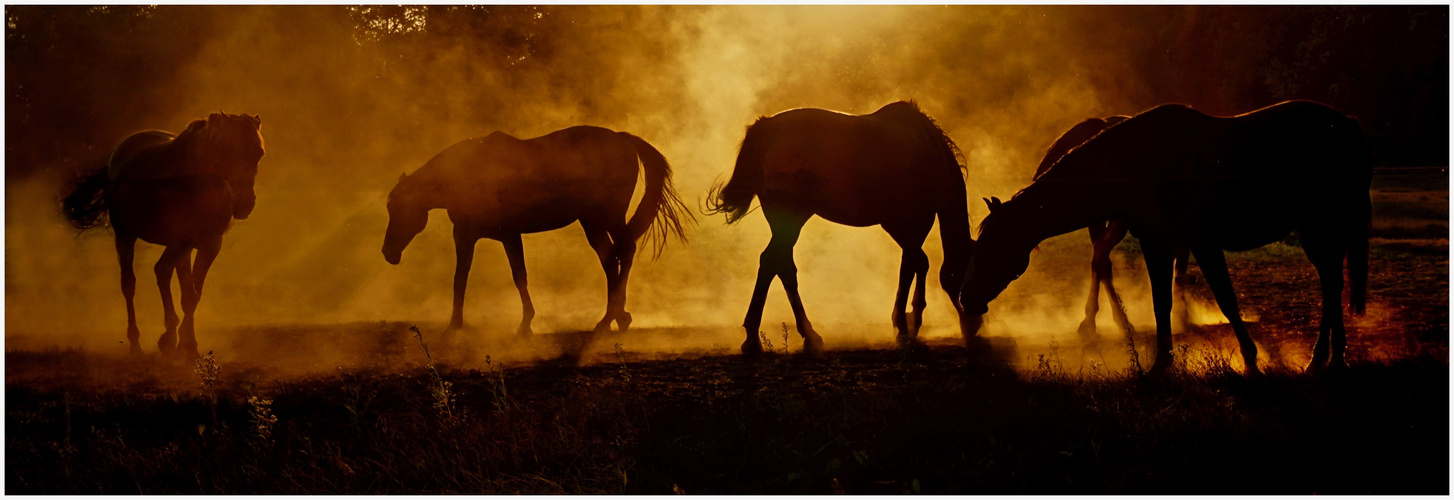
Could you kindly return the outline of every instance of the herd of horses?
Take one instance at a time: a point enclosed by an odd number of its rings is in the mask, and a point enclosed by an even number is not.
[[[958,313],[966,341],[976,338],[989,303],[1028,268],[1031,251],[1046,238],[1089,227],[1094,248],[1091,287],[1080,335],[1093,340],[1101,286],[1109,293],[1116,322],[1130,329],[1111,279],[1109,252],[1129,232],[1139,240],[1151,283],[1157,335],[1154,373],[1171,367],[1173,290],[1183,285],[1189,256],[1193,256],[1238,339],[1248,375],[1257,374],[1257,349],[1240,317],[1223,252],[1247,250],[1281,240],[1295,230],[1322,283],[1322,318],[1309,370],[1346,367],[1342,298],[1344,261],[1348,268],[1351,312],[1362,315],[1366,300],[1373,155],[1358,120],[1318,102],[1288,101],[1233,117],[1210,116],[1181,105],[1162,105],[1130,117],[1091,118],[1069,130],[1051,145],[1032,182],[1008,200],[985,199],[990,210],[973,238],[967,208],[964,157],[949,136],[913,102],[894,102],[863,116],[802,107],[759,119],[747,129],[729,182],[712,186],[705,211],[735,223],[752,211],[754,197],[771,228],[744,323],[746,355],[763,351],[758,332],[767,292],[775,278],[782,282],[807,352],[823,349],[800,298],[793,249],[804,224],[815,215],[851,227],[881,226],[903,249],[892,322],[901,343],[914,343],[921,325],[929,263],[921,246],[937,219],[944,253],[939,282]],[[557,229],[579,221],[607,277],[607,308],[595,331],[627,330],[633,319],[625,309],[628,276],[643,236],[658,256],[670,235],[685,240],[683,224],[695,220],[673,189],[671,167],[659,151],[638,136],[597,127],[576,126],[524,141],[500,132],[454,144],[411,174],[402,174],[386,201],[389,220],[382,249],[386,262],[397,265],[407,244],[425,227],[430,210],[445,209],[452,223],[457,260],[450,328],[462,327],[464,294],[476,242],[483,237],[503,243],[522,304],[521,334],[529,334],[533,314],[520,235]],[[232,219],[245,219],[254,207],[253,183],[264,148],[258,116],[214,113],[175,134],[155,130],[135,133],[120,143],[106,164],[80,179],[60,204],[71,224],[81,230],[110,224],[115,236],[132,354],[142,353],[134,308],[133,244],[139,239],[166,247],[154,269],[164,304],[166,330],[157,345],[162,354],[197,356],[193,317],[207,274]],[[174,270],[179,280],[184,317],[178,322],[169,291]],[[644,196],[628,218],[638,173],[644,178]]]

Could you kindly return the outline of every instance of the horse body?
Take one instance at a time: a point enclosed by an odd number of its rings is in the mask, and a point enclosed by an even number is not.
[[[921,247],[937,216],[946,254],[940,280],[954,302],[963,266],[973,248],[965,206],[964,180],[957,150],[945,134],[912,103],[895,102],[867,115],[851,115],[818,109],[795,109],[760,119],[748,129],[731,180],[712,194],[710,212],[727,214],[729,225],[748,213],[753,197],[758,198],[774,235],[762,254],[758,277],[744,325],[746,332],[743,352],[761,352],[758,330],[767,289],[775,277],[782,280],[807,350],[819,349],[823,342],[808,320],[799,295],[792,251],[802,227],[814,214],[835,223],[858,227],[881,225],[904,250],[893,318],[900,341],[912,341],[917,334],[924,305],[924,278],[929,266]],[[911,314],[904,313],[909,287],[918,279]]]
[[[654,228],[659,251],[667,231],[682,235],[679,217],[684,211],[670,183],[671,170],[661,154],[636,136],[597,127],[577,126],[525,141],[499,132],[455,144],[433,158],[413,174],[401,176],[389,199],[390,222],[383,249],[387,261],[397,265],[405,246],[426,225],[428,210],[445,209],[453,225],[457,259],[454,306],[449,327],[462,328],[463,297],[475,244],[481,237],[502,241],[522,300],[523,316],[518,332],[528,335],[534,311],[528,292],[520,235],[559,229],[579,220],[608,277],[608,304],[606,316],[595,326],[597,331],[608,329],[613,320],[622,331],[628,328],[632,317],[624,310],[625,290],[638,239]],[[626,218],[636,181],[639,157],[646,170],[646,193],[632,218]]]
[[[814,214],[832,222],[855,227],[865,227],[907,219],[931,218],[938,212],[937,197],[925,195],[926,188],[938,188],[938,184],[906,182],[902,179],[938,179],[963,184],[958,171],[945,173],[938,151],[923,149],[924,137],[920,130],[904,126],[890,109],[863,117],[816,109],[797,109],[780,113],[764,124],[772,128],[761,132],[771,138],[765,147],[763,191],[758,196],[764,203],[787,209],[811,210]]]
[[[134,245],[137,239],[166,247],[154,269],[163,301],[166,330],[157,344],[163,354],[175,351],[194,357],[198,354],[193,316],[208,272],[221,247],[221,240],[233,218],[247,219],[256,203],[252,187],[258,164],[264,152],[258,116],[214,113],[204,120],[195,120],[180,134],[154,130],[135,133],[123,140],[114,150],[107,165],[91,172],[66,198],[62,204],[71,223],[82,230],[108,223],[113,229],[122,275],[122,289],[128,312],[128,335],[132,355],[141,353],[133,301],[136,279],[133,271]],[[180,321],[173,308],[170,283],[173,271],[177,272],[184,314]],[[196,250],[195,263],[190,255]]]
[[[1123,330],[1128,337],[1134,336],[1134,331],[1125,312],[1122,300],[1114,286],[1110,254],[1129,232],[1126,221],[1113,219],[1094,223],[1087,228],[1093,248],[1091,267],[1092,278],[1085,308],[1085,317],[1077,330],[1082,340],[1091,346],[1098,342],[1096,320],[1099,310],[1099,292],[1103,286],[1112,304],[1113,319]],[[1034,178],[1038,180],[1046,172],[1070,150],[1086,142],[1104,130],[1129,118],[1121,114],[1104,118],[1089,118],[1071,128],[1053,143],[1037,168]],[[1172,310],[1179,324],[1187,325],[1184,290],[1189,281],[1187,275],[1189,253],[1185,248],[1176,250],[1175,255],[1174,303],[1183,306]],[[1105,196],[1119,196],[1119,193],[1107,192]]]
[[[1347,255],[1354,313],[1361,313],[1365,303],[1372,157],[1358,121],[1324,105],[1303,101],[1290,101],[1233,117],[1212,117],[1176,104],[1154,108],[1109,129],[1069,153],[1036,182],[993,211],[982,225],[981,241],[961,297],[968,313],[984,313],[985,305],[1026,267],[1029,249],[1043,239],[1110,218],[1125,220],[1141,243],[1150,276],[1157,319],[1158,351],[1154,371],[1170,364],[1171,265],[1174,248],[1190,249],[1238,337],[1248,372],[1256,372],[1256,347],[1241,320],[1222,252],[1248,250],[1281,240],[1295,230],[1299,233],[1304,250],[1322,277],[1323,317],[1311,367],[1345,366],[1346,335],[1341,316],[1342,264]],[[1094,190],[1112,190],[1122,195],[1108,198],[1094,196]]]

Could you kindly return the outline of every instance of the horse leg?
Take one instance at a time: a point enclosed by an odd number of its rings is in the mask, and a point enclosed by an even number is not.
[[[914,293],[914,297],[911,303],[913,307],[909,322],[911,339],[916,339],[919,331],[922,325],[922,314],[924,309],[927,304],[926,297],[926,282],[929,263],[926,255],[920,250],[919,255],[921,256],[916,274],[916,283]]]
[[[1172,265],[1172,253],[1166,246],[1152,238],[1141,238],[1140,240],[1151,286],[1156,321],[1157,335],[1156,355],[1149,373],[1154,374],[1161,373],[1171,367],[1172,361],[1171,351],[1172,343],[1170,324]]]
[[[811,354],[821,351],[823,344],[822,338],[813,328],[807,316],[798,290],[797,271],[793,257],[793,249],[806,218],[799,220],[780,220],[778,224],[773,224],[773,242],[779,241],[778,234],[783,235],[782,244],[779,248],[776,257],[779,261],[777,266],[778,276],[782,283],[795,317],[797,328],[804,341],[804,352]]]
[[[528,289],[526,268],[523,253],[523,243],[519,234],[514,234],[500,239],[503,245],[511,270],[514,283],[519,293],[522,304],[522,320],[516,332],[520,335],[530,335],[532,331],[530,326],[535,313]]]
[[[1091,278],[1090,288],[1085,308],[1085,318],[1079,326],[1077,332],[1082,341],[1087,344],[1098,342],[1096,320],[1099,310],[1099,299],[1101,283],[1105,281],[1108,293],[1115,294],[1111,282],[1111,267],[1110,253],[1125,236],[1126,230],[1123,224],[1112,221],[1103,226],[1090,226],[1089,231],[1093,246],[1093,254],[1091,264]]]
[[[1096,332],[1096,318],[1099,308],[1099,299],[1101,276],[1098,265],[1102,255],[1102,246],[1101,241],[1105,235],[1106,227],[1098,224],[1088,227],[1089,235],[1093,248],[1093,252],[1091,264],[1091,279],[1087,301],[1084,309],[1085,317],[1078,328],[1078,334],[1084,340],[1092,337]]]
[[[179,330],[179,351],[183,354],[197,354],[193,316],[198,302],[198,298],[194,283],[194,277],[192,271],[192,251],[189,247],[177,261],[175,269],[180,290],[183,315]]]
[[[617,285],[615,293],[615,319],[619,331],[626,331],[633,320],[631,314],[625,310],[627,284],[637,248],[636,242],[623,225],[618,231],[612,231],[611,235],[615,244],[614,253],[619,265]]]
[[[1192,326],[1189,317],[1189,306],[1187,300],[1186,289],[1192,282],[1188,272],[1190,256],[1187,249],[1180,249],[1175,252],[1175,273],[1173,283],[1173,305],[1172,316],[1174,320],[1173,325],[1184,332]]]
[[[582,220],[582,226],[585,231],[588,241],[597,254],[607,280],[607,306],[605,315],[595,326],[593,331],[597,333],[608,332],[610,329],[610,325],[615,318],[615,307],[614,298],[619,280],[619,264],[614,253],[614,245],[607,230],[597,223]]]
[[[193,291],[192,309],[186,311],[187,315],[186,324],[194,325],[194,315],[195,307],[199,303],[206,277],[221,248],[221,237],[219,236],[196,246],[196,258],[190,267],[190,276],[189,280]],[[198,357],[198,351],[194,327],[189,326],[185,329],[181,339],[180,348],[182,352],[193,357]],[[184,293],[184,309],[186,306],[185,291]]]
[[[158,349],[165,354],[170,354],[177,346],[177,330],[179,319],[173,304],[171,289],[171,279],[178,260],[185,256],[187,247],[183,245],[175,245],[166,247],[154,268],[156,279],[164,309],[164,317],[165,331],[158,341]]]
[[[1314,346],[1312,359],[1306,370],[1312,372],[1320,371],[1326,368],[1337,369],[1347,368],[1345,356],[1346,342],[1346,335],[1341,308],[1343,281],[1343,258],[1346,251],[1316,234],[1310,235],[1304,232],[1301,234],[1304,251],[1319,273],[1322,296],[1322,313],[1318,338]]]
[[[137,326],[134,305],[134,296],[136,285],[136,279],[133,267],[135,236],[118,231],[115,235],[115,241],[121,272],[121,288],[125,300],[128,319],[127,336],[130,346],[130,354],[134,356],[142,354],[142,350],[139,345],[140,333]]]
[[[463,316],[462,312],[467,283],[472,264],[474,251],[479,238],[469,233],[457,223],[454,227],[453,236],[456,248],[456,255],[457,259],[454,277],[452,310],[451,317],[447,330],[458,330],[463,328]]]
[[[805,216],[790,212],[780,213],[776,210],[770,211],[764,206],[764,213],[769,222],[772,236],[766,248],[760,255],[758,272],[753,292],[743,325],[747,337],[741,347],[743,354],[760,354],[763,349],[759,335],[762,315],[767,293],[774,278],[779,276],[781,267],[790,256],[802,226],[810,216]],[[799,330],[806,340],[807,336],[799,324]],[[805,342],[805,350],[810,342]],[[821,346],[821,337],[817,341]]]
[[[932,217],[922,221],[914,220],[909,222],[889,223],[883,224],[884,229],[903,248],[898,287],[891,319],[897,331],[896,339],[901,344],[907,344],[915,341],[922,319],[922,312],[925,302],[923,282],[928,270],[928,259],[921,247],[934,220]],[[915,293],[912,312],[906,316],[904,311],[910,287],[917,278],[918,284]]]
[[[1210,247],[1192,250],[1221,311],[1227,318],[1237,337],[1246,368],[1247,375],[1253,376],[1262,374],[1257,366],[1257,348],[1240,317],[1235,291],[1227,269],[1223,252],[1220,248]]]
[[[915,272],[911,263],[912,259],[910,249],[904,249],[899,274],[898,286],[896,290],[894,305],[891,314],[891,322],[896,331],[896,339],[901,345],[910,342],[912,338],[909,332],[905,311],[911,286],[915,276]]]

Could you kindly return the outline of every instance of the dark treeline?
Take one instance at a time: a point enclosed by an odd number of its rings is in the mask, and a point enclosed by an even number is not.
[[[489,80],[492,88],[565,95],[588,120],[597,91],[627,90],[645,102],[671,102],[682,97],[672,77],[659,74],[650,91],[637,82],[628,87],[619,80],[641,76],[637,70],[674,63],[674,43],[696,35],[690,27],[666,27],[662,20],[699,17],[707,7],[551,6],[351,7],[141,6],[71,7],[6,6],[6,179],[22,179],[41,173],[63,175],[99,162],[122,135],[139,127],[178,127],[181,123],[159,122],[162,117],[199,115],[208,109],[187,109],[185,77],[197,55],[220,34],[246,28],[283,41],[258,45],[259,51],[287,47],[318,52],[321,63],[349,68],[337,77],[359,79],[371,71],[374,82],[360,82],[356,94],[334,96],[345,115],[353,107],[368,108],[367,95],[395,96],[412,91],[417,113],[400,119],[504,108],[516,98],[504,91],[479,92],[466,104],[427,98],[440,89],[430,70],[442,63]],[[1448,160],[1448,7],[1184,7],[1081,7],[962,8],[965,17],[1010,10],[1018,12],[999,27],[1004,37],[1056,40],[1083,61],[1119,61],[1099,74],[1086,75],[1101,92],[1121,96],[1127,113],[1165,102],[1184,102],[1214,114],[1234,113],[1292,98],[1320,100],[1362,118],[1385,165],[1446,165]],[[574,53],[593,46],[627,47],[620,39],[632,39],[628,63],[609,54],[593,59],[597,67],[581,67]],[[945,50],[936,56],[943,65],[971,65]],[[241,14],[268,20],[266,25],[237,26]],[[307,80],[290,83],[303,90],[318,85]],[[897,43],[915,44],[911,31]],[[965,94],[964,101],[993,97]],[[1034,25],[1016,20],[1050,19]]]

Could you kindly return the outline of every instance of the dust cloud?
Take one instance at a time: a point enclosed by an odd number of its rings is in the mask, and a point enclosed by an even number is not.
[[[448,315],[454,262],[449,219],[439,210],[393,267],[378,252],[387,222],[385,196],[397,178],[457,141],[499,130],[525,139],[577,124],[597,125],[638,135],[663,152],[675,170],[675,186],[689,205],[698,204],[714,180],[728,178],[745,126],[760,116],[802,106],[866,114],[891,101],[914,99],[965,151],[972,226],[987,213],[980,197],[1007,197],[1028,183],[1044,150],[1059,134],[1084,118],[1136,112],[1167,100],[1196,101],[1202,94],[1168,92],[1139,77],[1145,69],[1166,10],[979,6],[733,6],[369,7],[235,6],[139,8],[122,12],[70,7],[7,7],[7,65],[14,76],[27,31],[59,15],[98,48],[160,53],[150,66],[124,68],[150,79],[145,90],[92,81],[76,99],[45,98],[43,88],[7,96],[9,129],[40,122],[63,132],[88,124],[90,156],[42,157],[6,153],[6,349],[76,345],[103,352],[124,350],[125,317],[111,235],[102,229],[75,235],[54,207],[65,174],[88,167],[131,130],[182,128],[189,120],[219,110],[260,114],[268,149],[256,181],[257,209],[248,220],[234,222],[197,310],[200,351],[238,345],[255,325],[327,325],[390,321],[439,329]],[[643,253],[631,277],[627,306],[642,329],[689,327],[732,333],[746,310],[760,253],[771,234],[759,214],[730,227],[719,217],[699,216],[686,245],[673,241],[654,263]],[[890,341],[889,318],[901,252],[879,228],[850,228],[818,220],[808,223],[796,248],[802,294],[809,314],[830,347]],[[578,224],[558,231],[524,236],[537,333],[588,330],[605,311],[605,278]],[[1081,231],[1052,240],[1041,249],[1086,264],[1033,270],[992,305],[995,336],[1071,336],[1079,320],[1088,283],[1089,246]],[[465,322],[485,339],[512,335],[521,311],[501,247],[489,239],[479,243],[466,299]],[[932,264],[923,337],[942,340],[959,336],[954,313],[936,281],[942,256],[936,229],[924,246]],[[161,308],[149,268],[162,249],[142,243],[137,251],[137,312],[148,352],[162,328]],[[727,333],[703,340],[651,341],[651,349],[735,347],[740,337]],[[779,284],[773,286],[764,316],[765,330],[793,319]],[[1134,322],[1150,323],[1149,301],[1131,284],[1123,285]],[[87,30],[113,21],[85,21],[86,16],[127,16],[128,29]],[[1118,256],[1118,269],[1135,268],[1134,257]],[[1127,29],[1111,37],[1106,27],[1120,23]],[[77,73],[74,67],[26,70]],[[86,109],[66,108],[64,102],[90,103]]]

